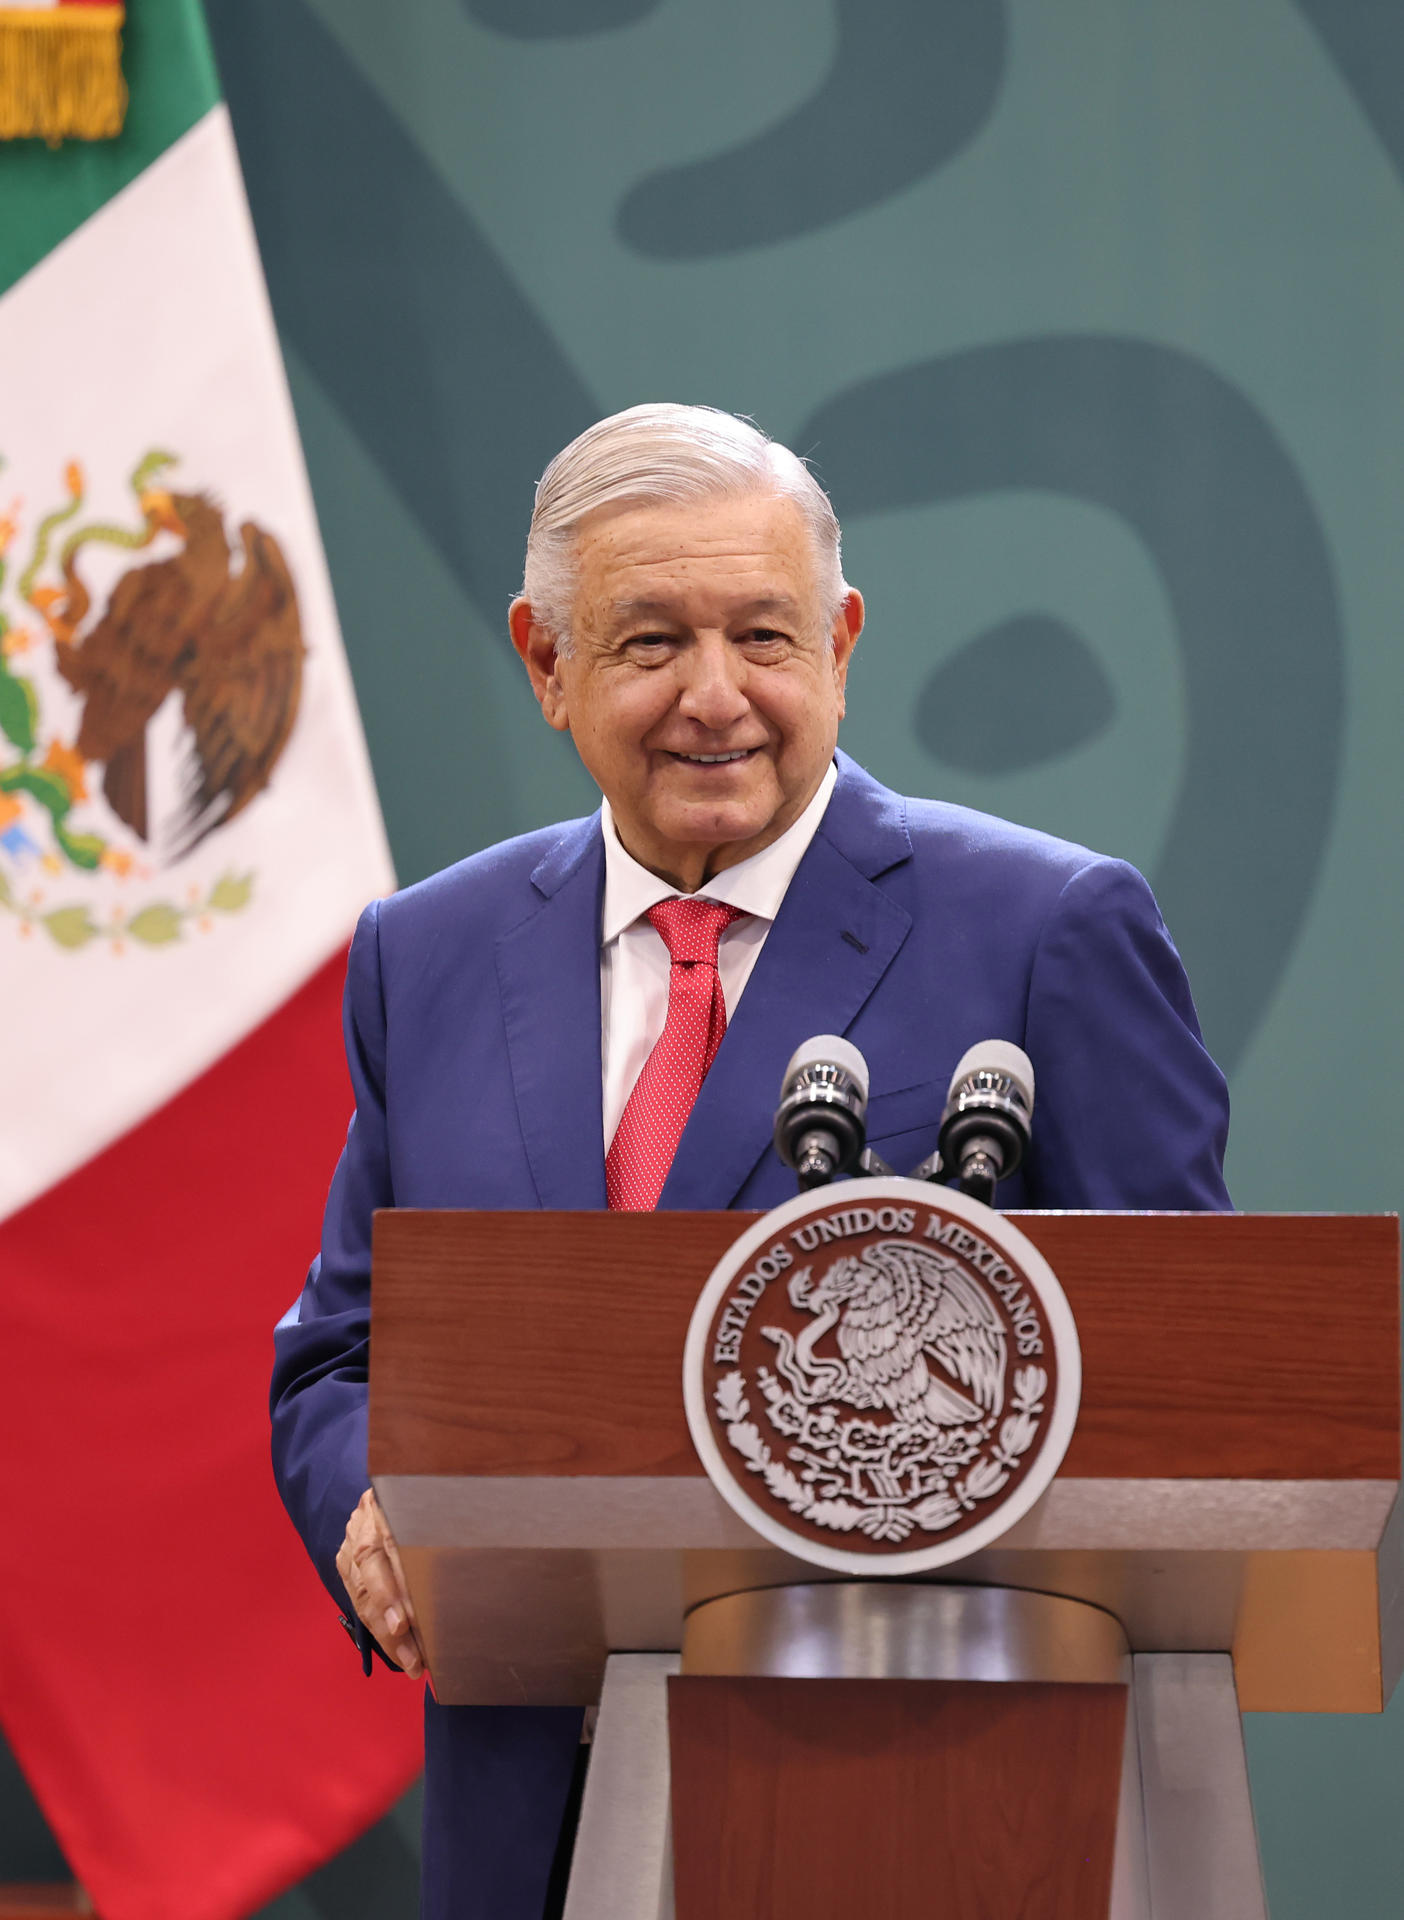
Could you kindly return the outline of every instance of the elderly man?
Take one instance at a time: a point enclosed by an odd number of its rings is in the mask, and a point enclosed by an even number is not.
[[[363,1640],[413,1676],[423,1667],[397,1555],[367,1480],[366,1417],[371,1213],[378,1207],[770,1207],[795,1191],[769,1140],[772,1108],[787,1055],[812,1032],[847,1033],[871,1064],[870,1141],[901,1170],[933,1151],[950,1070],[970,1043],[994,1036],[1022,1045],[1038,1072],[1039,1110],[1032,1153],[1001,1202],[1032,1207],[1224,1208],[1225,1084],[1202,1045],[1184,972],[1143,880],[1125,864],[967,810],[893,795],[835,749],[864,604],[842,576],[838,527],[826,496],[801,462],[744,421],[703,408],[646,405],[598,423],[559,455],[541,479],[511,632],[548,725],[569,733],[605,798],[598,814],[496,846],[366,911],[350,954],[345,1027],[357,1109],[328,1201],[323,1240],[293,1322],[280,1329],[273,1398],[276,1466],[286,1503],[334,1597],[353,1608]],[[438,1919],[538,1920],[557,1896],[551,1866],[576,1764],[580,1716],[563,1710],[442,1708],[426,1698],[424,1913]]]

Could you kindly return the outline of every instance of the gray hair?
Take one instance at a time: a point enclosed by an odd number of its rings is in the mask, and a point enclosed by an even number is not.
[[[827,621],[833,620],[848,590],[842,574],[840,528],[829,498],[804,462],[744,418],[710,407],[659,403],[636,406],[601,420],[581,434],[550,461],[538,484],[527,545],[522,592],[564,653],[570,650],[569,622],[576,581],[578,532],[586,517],[604,508],[647,504],[679,504],[761,490],[792,499],[801,510],[813,544]]]

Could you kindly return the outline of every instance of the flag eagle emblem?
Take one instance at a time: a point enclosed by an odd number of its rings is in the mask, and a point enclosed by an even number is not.
[[[268,787],[298,719],[305,652],[296,587],[278,537],[252,519],[243,519],[233,540],[213,494],[168,483],[177,456],[153,449],[129,476],[136,509],[129,521],[84,520],[85,475],[76,461],[66,468],[67,500],[35,521],[23,556],[16,551],[24,524],[22,501],[0,513],[0,906],[19,917],[22,933],[41,926],[59,946],[75,950],[104,935],[114,944],[162,945],[181,937],[185,926],[247,905],[254,876],[240,873],[100,919],[83,899],[50,906],[44,882],[110,872],[125,880],[175,866],[244,811]],[[122,566],[105,593],[91,583],[95,560]],[[7,594],[7,571],[24,560]]]

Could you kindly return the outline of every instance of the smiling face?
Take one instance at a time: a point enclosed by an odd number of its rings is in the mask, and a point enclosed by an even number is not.
[[[828,619],[809,531],[798,504],[781,494],[759,491],[679,505],[640,505],[604,512],[586,521],[579,536],[569,655],[561,655],[525,599],[513,602],[510,627],[549,725],[571,732],[581,759],[608,799],[622,843],[642,864],[687,892],[772,842],[791,825],[814,795],[834,752],[850,653],[862,627],[862,597],[850,590],[833,621]]]

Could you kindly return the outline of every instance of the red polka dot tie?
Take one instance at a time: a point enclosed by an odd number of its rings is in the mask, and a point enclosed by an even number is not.
[[[716,963],[720,933],[741,915],[738,909],[709,899],[690,897],[662,901],[648,911],[648,918],[663,939],[671,959],[668,1006],[665,1026],[635,1083],[606,1158],[608,1204],[611,1209],[646,1211],[655,1208],[689,1115],[726,1030],[726,1010]]]

